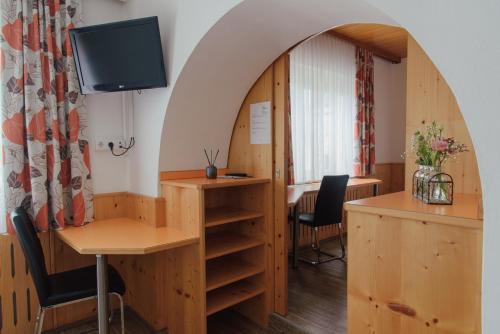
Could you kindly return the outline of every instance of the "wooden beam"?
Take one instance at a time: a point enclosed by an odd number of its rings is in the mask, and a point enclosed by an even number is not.
[[[357,46],[368,50],[371,51],[377,56],[393,63],[400,63],[401,61],[401,57],[394,55],[374,46],[367,43],[361,42],[332,30],[328,31],[328,33],[333,36],[348,42]]]

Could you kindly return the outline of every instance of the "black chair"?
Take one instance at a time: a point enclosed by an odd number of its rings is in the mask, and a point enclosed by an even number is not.
[[[86,300],[92,299],[97,297],[97,289],[96,266],[90,266],[49,275],[46,269],[45,260],[41,244],[34,227],[26,211],[22,208],[18,208],[12,215],[12,219],[15,230],[32,276],[38,297],[40,306],[38,312],[35,328],[35,334],[40,334],[42,331],[44,316],[46,310]],[[122,297],[125,292],[125,285],[120,275],[113,267],[109,266],[108,276],[109,293],[117,296],[120,302],[121,320],[121,328],[122,334],[124,334],[124,306]]]
[[[320,189],[317,196],[314,213],[306,213],[300,214],[298,219],[299,223],[310,227],[313,232],[313,238],[312,247],[316,254],[317,259],[313,260],[302,258],[299,260],[315,265],[336,260],[345,260],[345,248],[343,240],[341,227],[343,212],[343,206],[347,185],[349,178],[348,174],[339,176],[324,176],[321,183]],[[320,242],[318,238],[318,231],[321,226],[336,225],[339,233],[338,238],[341,248],[341,255],[337,256],[320,250]],[[321,254],[327,256],[327,258],[321,258]]]

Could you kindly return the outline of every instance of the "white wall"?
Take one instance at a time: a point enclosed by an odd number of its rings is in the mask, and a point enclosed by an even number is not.
[[[121,93],[110,93],[106,94],[87,95],[84,102],[87,108],[89,123],[89,136],[93,183],[95,193],[101,193],[127,191],[129,188],[129,156],[115,157],[108,151],[104,152],[95,150],[95,141],[97,137],[104,136],[112,138],[117,137],[122,137],[122,112]],[[118,1],[110,0],[82,0],[82,13],[83,25],[90,25],[110,22],[122,20],[127,17],[127,7]]]
[[[405,150],[405,123],[406,101],[406,58],[400,64],[394,64],[378,57],[374,57],[374,97],[375,127],[376,163],[391,163],[404,162],[402,156]]]

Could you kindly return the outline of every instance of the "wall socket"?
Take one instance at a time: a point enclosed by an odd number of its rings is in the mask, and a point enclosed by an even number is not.
[[[109,142],[113,142],[115,150],[119,149],[119,145],[126,146],[127,146],[122,138],[116,137],[97,137],[95,141],[95,151],[110,151],[108,144]]]

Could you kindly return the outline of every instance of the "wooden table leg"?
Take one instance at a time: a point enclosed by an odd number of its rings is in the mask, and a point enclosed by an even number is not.
[[[109,305],[108,282],[108,266],[107,255],[98,254],[96,255],[97,261],[97,286],[98,308],[98,322],[99,334],[109,334],[109,323],[108,319],[109,313],[108,309]]]

